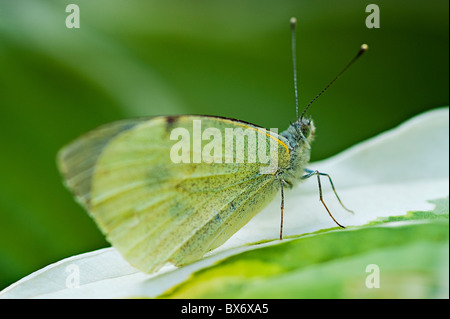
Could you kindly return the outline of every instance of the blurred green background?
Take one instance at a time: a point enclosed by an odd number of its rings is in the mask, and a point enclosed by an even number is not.
[[[55,156],[59,148],[81,134],[103,123],[128,117],[168,114],[208,114],[236,118],[270,128],[285,129],[295,118],[289,20],[294,15],[298,20],[297,43],[300,107],[304,107],[341,69],[354,55],[362,43],[368,43],[371,49],[323,96],[313,104],[309,113],[314,119],[318,130],[312,153],[312,160],[326,158],[356,143],[392,127],[425,110],[448,104],[449,4],[448,0],[422,1],[375,1],[380,9],[380,29],[367,29],[365,7],[373,1],[270,1],[252,0],[205,1],[73,0],[0,0],[0,15],[0,289],[37,269],[68,256],[108,246],[93,222],[63,186],[55,164]],[[71,3],[79,4],[81,21],[79,30],[65,28],[66,6]]]

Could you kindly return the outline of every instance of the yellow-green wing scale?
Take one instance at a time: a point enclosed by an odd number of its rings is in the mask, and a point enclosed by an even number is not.
[[[174,117],[158,117],[117,122],[102,127],[70,144],[60,152],[58,162],[67,184],[95,220],[108,239],[132,265],[146,272],[155,271],[169,261],[177,265],[187,264],[200,258],[208,251],[221,245],[273,199],[280,186],[276,172],[261,175],[260,168],[268,163],[248,163],[248,151],[246,143],[244,163],[172,163],[169,152],[176,141],[170,140],[170,134],[173,128],[181,127],[193,134],[193,120],[201,120],[202,129],[217,128],[224,134],[225,128],[249,128],[264,136],[268,150],[270,141],[276,141],[278,146],[278,172],[289,165],[288,141],[283,137],[252,124],[224,118],[203,116],[178,116]],[[203,140],[201,148],[209,142]],[[191,152],[196,152],[191,143]]]

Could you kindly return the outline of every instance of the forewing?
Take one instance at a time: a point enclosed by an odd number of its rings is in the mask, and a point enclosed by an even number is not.
[[[264,165],[258,162],[248,163],[250,149],[245,148],[244,163],[236,163],[237,152],[227,152],[224,142],[222,146],[222,161],[211,163],[192,163],[193,159],[203,155],[202,150],[209,140],[194,146],[193,138],[201,138],[193,128],[193,120],[200,120],[202,132],[211,127],[223,133],[222,137],[225,143],[225,128],[247,128],[265,136],[265,143],[277,140],[277,136],[261,128],[242,122],[220,118],[196,116],[181,116],[177,117],[157,117],[131,123],[121,122],[102,129],[103,133],[95,132],[84,137],[60,154],[60,166],[69,187],[74,191],[110,241],[132,265],[146,272],[154,271],[169,261],[177,265],[185,264],[200,258],[208,251],[220,245],[245,224],[271,200],[280,186],[275,173],[262,175],[260,168]],[[171,158],[171,149],[176,141],[169,139],[174,128],[184,128],[190,135],[190,163],[175,163]],[[286,146],[281,141],[276,148],[284,166],[289,154]],[[85,149],[79,145],[93,145]]]

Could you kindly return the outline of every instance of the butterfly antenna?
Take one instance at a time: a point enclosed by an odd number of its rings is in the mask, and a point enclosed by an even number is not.
[[[294,84],[294,88],[296,107],[296,117],[298,120],[298,98],[297,77],[296,56],[296,23],[297,21],[295,17],[290,18],[291,32],[291,46],[292,56],[293,66]]]
[[[311,104],[329,88],[345,71],[359,58],[362,54],[368,50],[368,46],[367,44],[363,44],[360,49],[356,56],[352,59],[336,77],[309,103],[303,112],[300,118],[301,120]]]

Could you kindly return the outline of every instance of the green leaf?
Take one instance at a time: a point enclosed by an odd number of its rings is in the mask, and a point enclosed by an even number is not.
[[[165,298],[424,298],[449,297],[440,276],[448,267],[448,210],[444,216],[431,212],[411,212],[406,215],[385,218],[371,226],[356,227],[342,231],[323,231],[277,245],[248,251],[228,258],[214,266],[196,272],[186,281],[161,296]],[[366,286],[366,280],[369,275],[365,269],[370,265],[376,265],[380,272],[380,288],[371,288]],[[408,223],[396,226],[390,224],[399,221],[420,221],[420,223]],[[439,201],[448,203],[448,197]]]

